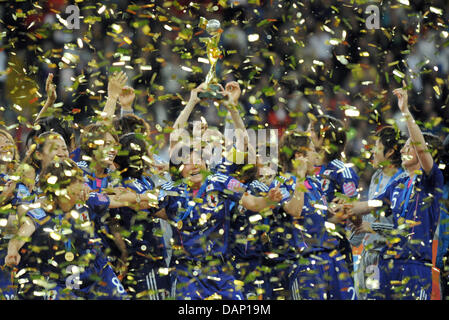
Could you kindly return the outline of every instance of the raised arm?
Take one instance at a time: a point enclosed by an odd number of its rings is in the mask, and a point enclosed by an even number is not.
[[[112,122],[112,119],[115,113],[116,108],[116,104],[120,94],[121,94],[122,90],[125,85],[128,78],[124,72],[120,71],[119,73],[114,72],[109,78],[108,85],[108,95],[107,100],[103,109],[102,117],[103,117],[105,122]]]
[[[121,107],[121,116],[125,115],[126,114],[132,114],[134,113],[133,108],[133,102],[135,98],[135,93],[133,88],[128,86],[125,86],[121,91],[119,96],[119,100]]]
[[[427,151],[427,149],[424,137],[419,127],[416,123],[408,107],[408,96],[407,91],[405,87],[405,82],[403,82],[405,88],[399,88],[394,90],[393,93],[397,96],[398,100],[398,104],[399,108],[406,120],[407,126],[411,140],[411,145],[415,148],[421,167],[425,172],[427,174],[429,174],[433,167],[434,162],[430,152]]]
[[[238,108],[238,101],[241,94],[241,90],[239,85],[237,81],[233,81],[226,84],[224,94],[228,98],[223,101],[224,106],[226,107],[233,121],[235,128],[241,130],[244,140],[244,145],[247,145],[249,154],[251,156],[255,159],[256,153],[255,149],[249,142],[249,136],[245,125],[243,120],[240,115]],[[237,150],[240,151],[245,151],[243,150]]]
[[[56,85],[53,84],[53,80],[54,74],[50,73],[47,78],[45,88],[47,95],[47,99],[44,105],[37,116],[34,122],[36,125],[36,123],[50,107],[52,107],[57,98],[56,89]]]
[[[191,90],[191,92],[190,97],[186,105],[177,118],[173,126],[173,129],[183,129],[187,127],[187,122],[193,110],[197,103],[198,103],[202,100],[198,97],[198,93],[204,91],[206,87],[205,83],[201,83],[197,88]]]

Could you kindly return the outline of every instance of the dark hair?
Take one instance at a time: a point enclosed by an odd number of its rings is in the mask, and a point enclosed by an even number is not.
[[[119,135],[123,135],[132,132],[138,132],[144,134],[150,134],[150,125],[143,119],[134,114],[126,114],[118,118],[113,119],[113,125],[116,131]]]
[[[384,155],[391,150],[394,151],[388,160],[389,160],[391,164],[397,167],[400,167],[402,162],[401,155],[401,150],[405,142],[405,137],[401,134],[400,130],[396,130],[393,126],[385,126],[376,132],[376,136],[379,137],[380,141],[384,147]]]
[[[93,158],[93,153],[99,146],[94,142],[97,140],[104,140],[107,133],[110,133],[116,142],[119,142],[118,136],[113,132],[112,128],[100,122],[101,123],[94,123],[90,124],[83,128],[82,133],[80,139],[80,148],[82,153],[92,158]]]
[[[281,139],[279,147],[279,162],[282,172],[293,172],[294,168],[293,167],[292,161],[295,157],[295,153],[300,153],[304,154],[309,146],[311,142],[310,136],[305,133],[301,132],[290,132],[286,131]]]
[[[139,178],[142,174],[144,170],[143,159],[144,156],[147,155],[147,151],[145,141],[141,138],[135,133],[131,132],[120,137],[119,141],[121,148],[114,161],[117,164],[120,171],[120,175],[124,178],[130,177],[135,178]],[[138,166],[137,167],[135,163],[137,159],[142,161],[142,165]]]
[[[185,155],[185,151],[188,150],[189,157],[191,156],[193,152],[197,152],[198,150],[191,145],[188,145],[183,143],[179,143],[175,145],[175,147],[171,150],[170,154],[169,165],[169,172],[171,176],[173,181],[177,181],[183,179],[182,174],[182,168],[185,162],[175,163],[172,158],[176,158],[178,159],[180,152]]]
[[[325,161],[330,162],[336,159],[341,159],[341,153],[344,151],[347,139],[344,123],[340,120],[328,115],[319,115],[316,120],[312,124],[313,131],[317,134],[318,137],[324,139],[323,149],[325,150]]]
[[[65,188],[71,184],[77,182],[83,182],[83,172],[76,164],[73,160],[69,159],[66,159],[58,161],[52,161],[47,167],[43,169],[39,179],[39,186],[44,193],[51,199],[56,196],[57,191]],[[56,177],[52,180],[51,177]]]
[[[426,149],[431,153],[434,163],[439,164],[440,164],[444,153],[444,149],[442,140],[437,136],[431,133],[426,132],[422,133],[426,143]]]
[[[43,133],[51,131],[60,134],[66,143],[67,147],[71,147],[71,141],[75,139],[76,133],[73,122],[51,116],[49,117],[40,118],[35,124],[32,129],[28,134],[26,140],[26,146],[29,147],[34,139]]]
[[[257,179],[258,167],[256,163],[252,164],[249,163],[249,152],[243,152],[243,163],[240,164],[234,163],[237,151],[234,147],[232,150],[232,163],[226,165],[230,165],[232,173],[230,175],[238,180],[243,183],[249,183]]]

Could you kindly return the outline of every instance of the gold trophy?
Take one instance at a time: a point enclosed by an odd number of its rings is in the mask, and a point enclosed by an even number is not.
[[[200,40],[206,44],[207,55],[210,65],[210,69],[206,77],[205,83],[206,85],[206,91],[198,93],[199,98],[204,99],[211,99],[220,100],[224,99],[224,95],[219,92],[221,88],[218,84],[219,82],[215,74],[216,70],[216,65],[220,57],[221,53],[220,49],[218,47],[222,30],[220,27],[220,23],[217,19],[212,19],[208,21],[202,17],[200,19],[200,27],[205,28],[207,32],[211,35],[211,37],[205,38],[200,38]]]

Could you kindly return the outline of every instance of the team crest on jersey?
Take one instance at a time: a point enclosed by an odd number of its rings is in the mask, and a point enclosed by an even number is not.
[[[46,217],[46,212],[39,208],[37,208],[29,211],[29,213],[33,218],[37,220],[41,220],[42,218]]]
[[[328,179],[323,179],[321,183],[321,186],[323,191],[327,191],[329,188],[330,184],[330,180]]]
[[[212,191],[214,188],[213,184],[209,184],[206,189],[206,192]]]
[[[219,202],[218,196],[218,192],[211,192],[206,195],[207,202],[209,207],[213,207],[213,208],[217,206]]]
[[[348,196],[352,196],[355,195],[356,191],[356,187],[354,182],[347,182],[343,184],[343,188],[344,194]]]

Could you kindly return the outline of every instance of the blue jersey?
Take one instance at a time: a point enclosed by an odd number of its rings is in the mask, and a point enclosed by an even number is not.
[[[81,148],[77,147],[79,148],[77,148],[71,152],[69,156],[70,156],[70,157],[74,162],[78,162],[81,161]]]
[[[236,203],[238,203],[247,187],[234,178],[220,174],[215,174],[207,177],[206,180],[198,191],[195,197],[192,197],[191,190],[183,183],[177,186],[172,183],[167,183],[161,186],[159,205],[159,209],[164,209],[171,220],[176,224],[177,228],[174,232],[174,236],[176,244],[182,250],[174,253],[185,259],[203,261],[208,256],[218,256],[225,257],[228,253],[230,214]]]
[[[357,190],[359,182],[359,178],[353,169],[349,167],[340,160],[332,160],[329,164],[318,167],[319,171],[317,172],[318,178],[321,184],[321,188],[325,195],[328,202],[330,203],[334,198],[336,192],[342,193],[351,198],[356,197],[357,195]]]
[[[100,193],[90,193],[89,197],[85,204],[77,204],[74,208],[76,212],[78,212],[79,216],[78,220],[83,223],[86,228],[90,233],[92,240],[91,242],[94,244],[99,242],[98,234],[96,232],[95,221],[101,218],[107,212],[109,207],[110,201],[108,196]],[[50,215],[40,208],[35,208],[28,211],[26,215],[32,219],[35,224],[36,228],[38,228],[47,223],[51,219],[51,215]]]
[[[232,237],[232,253],[237,259],[248,260],[257,260],[261,258],[263,253],[263,245],[261,239],[269,227],[269,218],[264,218],[258,213],[245,209],[242,205],[238,205],[234,211],[234,215],[231,223]],[[248,187],[248,193],[257,196],[267,195],[269,187],[263,183],[257,180],[253,180]],[[251,217],[256,217],[258,214],[260,218],[251,223]]]
[[[154,262],[160,261],[159,262],[164,263],[164,259],[166,255],[162,231],[160,226],[159,219],[151,217],[149,210],[141,210],[138,212],[129,207],[123,207],[116,209],[112,209],[111,212],[115,217],[120,216],[120,223],[123,228],[131,233],[127,237],[128,252],[132,255],[138,254],[139,255],[148,257]],[[139,194],[142,194],[154,188],[154,185],[152,181],[143,176],[139,179],[127,178],[122,181],[122,186],[130,189]]]
[[[390,205],[390,209],[387,213],[392,214],[395,230],[394,240],[389,242],[391,247],[386,247],[382,252],[384,259],[392,258],[408,260],[413,258],[419,261],[432,263],[432,243],[439,219],[440,209],[440,200],[442,196],[443,182],[443,176],[441,171],[435,163],[429,174],[421,173],[412,178],[407,177],[397,180],[386,188],[385,192],[376,197],[377,200],[381,200]]]
[[[264,259],[266,264],[270,265],[279,263],[288,259],[296,259],[298,254],[297,246],[293,237],[294,229],[294,221],[293,217],[285,212],[282,207],[284,203],[291,199],[292,194],[292,185],[295,181],[291,178],[284,176],[279,176],[274,178],[270,186],[270,189],[275,187],[281,183],[280,189],[282,196],[281,205],[273,209],[273,215],[268,218],[266,223],[270,225],[268,236],[268,242],[265,242],[264,247]]]
[[[126,298],[125,290],[116,276],[103,253],[101,239],[97,236],[93,223],[90,219],[91,214],[99,214],[106,212],[109,205],[109,199],[106,195],[91,193],[89,198],[84,205],[77,205],[69,214],[59,211],[52,213],[33,210],[26,214],[33,219],[37,227],[31,238],[31,242],[27,243],[21,251],[22,257],[19,267],[29,269],[26,273],[18,273],[25,277],[38,278],[56,285],[49,294],[51,299],[83,297],[87,299],[122,299]],[[42,290],[40,286],[34,285],[34,281],[27,281],[20,292],[22,297],[34,299],[33,291]]]
[[[53,273],[58,275],[56,281],[65,281],[64,268],[70,264],[76,264],[79,259],[79,265],[83,265],[83,259],[88,261],[97,257],[92,257],[86,256],[90,251],[90,249],[97,247],[99,243],[98,238],[95,233],[89,214],[93,212],[99,214],[107,209],[109,205],[109,200],[107,196],[99,194],[92,193],[85,205],[78,205],[70,212],[69,219],[66,213],[60,212],[54,213],[50,213],[40,209],[35,209],[31,210],[25,214],[35,222],[36,229],[32,236],[31,241],[24,246],[25,253],[22,257],[20,266],[39,270],[40,274]],[[65,252],[71,252],[75,257],[68,261],[65,256]],[[36,251],[34,248],[40,248]],[[57,263],[50,263],[54,261]]]
[[[300,217],[292,220],[294,227],[292,231],[293,240],[291,243],[303,254],[314,252],[334,250],[338,247],[338,242],[336,234],[332,224],[327,224],[327,203],[325,195],[321,189],[319,181],[308,176],[303,184],[307,190],[304,194],[304,202]],[[281,189],[283,194],[288,192],[288,197],[283,197],[282,204],[291,199],[294,193],[296,186],[296,177],[293,175],[288,183],[284,183]]]
[[[105,189],[109,187],[113,184],[109,169],[105,169],[105,175],[102,177],[97,177],[91,170],[88,162],[84,161],[77,162],[78,167],[82,169],[84,176],[84,183],[89,186],[92,192],[96,192],[101,193]],[[100,236],[104,243],[105,247],[110,247],[114,248],[112,241],[110,237],[110,231],[109,227],[106,222],[106,219],[99,219],[105,215],[100,216],[94,213],[93,213],[91,218],[95,225],[96,231]]]
[[[16,185],[13,195],[9,202],[10,203],[14,206],[20,205],[20,204],[24,203],[28,203],[32,202],[34,198],[31,193],[25,185],[21,182],[17,182]],[[0,173],[0,186],[3,187],[9,180],[10,182],[10,178],[7,174],[1,173]]]
[[[100,192],[111,184],[112,180],[110,174],[109,176],[110,170],[108,169],[105,170],[105,175],[102,177],[96,177],[94,173],[90,170],[89,165],[86,161],[80,161],[76,163],[78,167],[82,169],[84,176],[84,181],[92,190],[96,192]]]
[[[213,165],[212,169],[210,170],[214,173],[220,173],[225,175],[229,175],[235,172],[238,165],[228,160],[227,159],[226,157],[222,157],[221,161]]]
[[[441,201],[440,217],[438,239],[438,247],[436,261],[436,267],[442,270],[444,266],[443,258],[447,252],[449,248],[449,210],[448,212],[447,202],[449,198],[449,184],[445,183],[443,190],[443,198],[446,202],[446,204]]]

